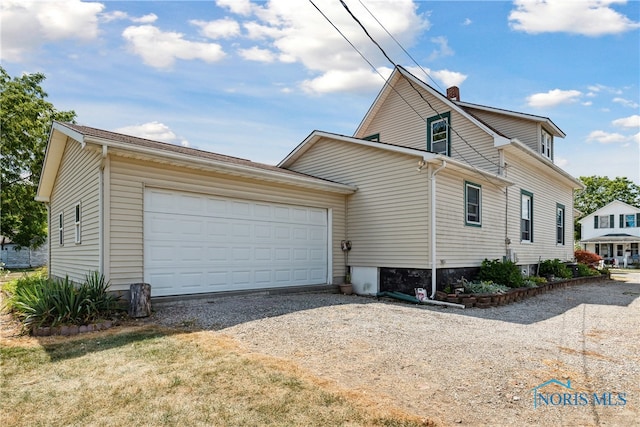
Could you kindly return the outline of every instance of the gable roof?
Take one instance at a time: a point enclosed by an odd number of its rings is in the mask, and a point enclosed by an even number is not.
[[[402,76],[408,79],[412,84],[417,86],[424,90],[444,103],[452,110],[457,112],[475,124],[481,129],[494,138],[494,142],[496,146],[500,146],[508,144],[511,138],[490,125],[473,113],[473,110],[480,110],[544,124],[546,128],[556,136],[564,138],[566,135],[552,120],[547,117],[470,103],[452,100],[402,67],[398,65],[391,76],[387,81],[376,99],[361,122],[354,134],[355,135],[371,121],[387,96],[395,90],[393,87]]]
[[[475,116],[470,114],[461,107],[431,86],[421,80],[401,66],[396,66],[392,74],[386,82],[374,102],[365,115],[354,134],[355,136],[372,120],[384,101],[392,92],[397,90],[393,87],[400,79],[404,77],[413,85],[415,85],[424,90],[444,103],[451,109],[465,117],[486,133],[492,137],[496,146],[506,145],[510,142],[509,138],[499,132]]]
[[[307,151],[317,143],[325,138],[334,141],[360,145],[391,152],[404,154],[417,157],[425,163],[431,163],[439,165],[446,162],[448,168],[482,176],[486,180],[490,181],[499,186],[510,186],[515,184],[506,178],[478,168],[450,157],[428,151],[375,141],[315,130],[277,165],[280,167],[285,168],[289,167]]]
[[[89,142],[103,147],[103,155],[107,154],[108,150],[117,150],[136,154],[142,156],[167,160],[207,170],[255,179],[345,194],[350,194],[356,191],[355,187],[315,177],[274,166],[255,162],[249,160],[132,136],[80,125],[68,123],[54,122],[50,133],[42,172],[35,200],[48,202],[51,194],[67,141],[70,138],[80,143],[83,148]]]
[[[619,200],[614,200],[606,205],[580,219],[578,222],[582,223],[586,221],[594,216],[599,215],[603,211],[614,205],[617,205],[619,209],[625,209],[627,213],[640,213],[640,208],[634,206]]]

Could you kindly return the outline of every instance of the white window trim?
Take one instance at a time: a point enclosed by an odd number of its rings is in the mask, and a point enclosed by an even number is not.
[[[471,182],[465,181],[465,225],[474,226],[478,227],[482,225],[482,187],[479,185]],[[478,193],[478,221],[473,221],[469,220],[469,209],[468,211],[469,203],[469,188],[477,189]]]
[[[540,147],[540,153],[545,157],[552,160],[553,146],[553,139],[552,135],[543,129],[541,130]]]
[[[81,204],[79,201],[74,207],[74,227],[75,243],[77,244],[81,244],[81,217],[82,213]]]

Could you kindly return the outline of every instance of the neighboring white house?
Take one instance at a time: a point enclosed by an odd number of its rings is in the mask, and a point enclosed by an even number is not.
[[[601,256],[610,263],[614,259],[619,266],[625,265],[625,257],[627,263],[637,263],[639,259],[640,233],[640,209],[620,201],[614,201],[578,221],[581,225],[581,245],[584,249],[595,253]]]
[[[80,280],[91,270],[103,272],[115,291],[125,291],[132,282],[149,282],[154,296],[336,284],[350,271],[356,292],[374,294],[381,290],[413,291],[413,287],[443,287],[462,276],[473,277],[484,259],[506,258],[517,262],[525,273],[533,273],[540,258],[573,259],[573,190],[584,188],[580,182],[553,163],[555,139],[566,136],[549,118],[462,102],[457,87],[443,94],[401,68],[396,69],[351,137],[316,130],[275,167],[231,157],[72,124],[53,123],[36,199],[49,205],[50,275]]]

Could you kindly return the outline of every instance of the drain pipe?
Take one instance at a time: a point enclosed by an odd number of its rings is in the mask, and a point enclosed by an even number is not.
[[[446,161],[442,160],[441,166],[434,171],[432,171],[430,176],[431,186],[431,222],[430,226],[431,242],[431,291],[430,299],[432,300],[435,298],[436,288],[436,180],[435,178],[436,174],[446,167]]]

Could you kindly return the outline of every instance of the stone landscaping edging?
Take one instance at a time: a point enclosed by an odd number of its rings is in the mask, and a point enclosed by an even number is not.
[[[554,290],[582,284],[587,284],[609,279],[605,276],[589,276],[555,281],[542,284],[534,288],[514,288],[504,293],[492,294],[465,294],[459,293],[453,294],[449,294],[440,291],[436,292],[436,299],[439,300],[453,303],[462,304],[467,308],[487,308],[499,306],[521,301],[526,298],[532,297]]]
[[[44,336],[71,336],[83,333],[104,330],[111,328],[113,325],[113,321],[106,321],[97,323],[85,325],[72,325],[66,326],[44,327],[38,327],[32,330],[32,335],[41,337]]]

